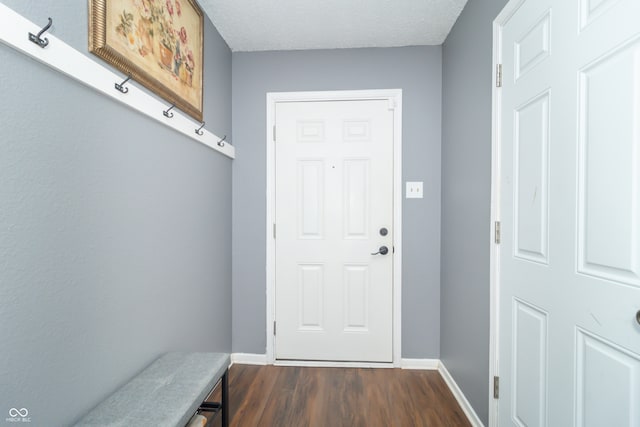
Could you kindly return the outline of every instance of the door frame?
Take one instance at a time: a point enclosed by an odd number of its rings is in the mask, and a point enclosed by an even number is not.
[[[497,85],[498,78],[502,79],[502,75],[498,76],[498,66],[502,65],[503,39],[502,31],[504,26],[523,4],[527,0],[510,0],[504,7],[493,22],[493,43],[492,62],[493,66],[492,79],[492,146],[490,224],[490,323],[489,392],[489,427],[497,427],[499,418],[499,399],[494,399],[494,376],[500,376],[499,353],[500,338],[499,334],[500,315],[500,244],[495,244],[496,230],[496,223],[500,221],[501,161],[501,143],[502,139],[501,126],[502,88]],[[501,398],[508,398],[508,395]]]
[[[275,152],[274,133],[276,104],[284,102],[380,100],[387,100],[394,112],[393,135],[393,225],[393,281],[392,288],[393,300],[392,305],[393,363],[327,362],[283,362],[283,364],[301,364],[319,366],[335,366],[400,367],[401,357],[401,318],[402,300],[401,296],[402,262],[402,135],[402,89],[380,89],[374,90],[290,92],[270,92],[266,94],[266,158],[267,162],[266,197],[266,304],[266,358],[268,364],[278,364],[275,358],[275,338],[273,331],[275,316],[275,240],[273,236],[273,225],[275,221]]]

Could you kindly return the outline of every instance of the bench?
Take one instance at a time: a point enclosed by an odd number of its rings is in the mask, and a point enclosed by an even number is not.
[[[121,427],[142,426],[157,427],[185,427],[194,415],[204,412],[222,412],[222,426],[228,427],[229,418],[228,403],[228,368],[230,364],[230,355],[225,353],[175,353],[171,352],[162,356],[92,410],[75,425],[79,427],[94,427],[98,426]],[[205,402],[219,381],[221,381],[222,395],[221,403]]]

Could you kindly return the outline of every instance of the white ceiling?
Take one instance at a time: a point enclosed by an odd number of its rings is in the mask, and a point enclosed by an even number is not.
[[[198,0],[232,51],[252,51],[275,50],[350,48],[362,47],[386,47],[442,44],[468,0]]]

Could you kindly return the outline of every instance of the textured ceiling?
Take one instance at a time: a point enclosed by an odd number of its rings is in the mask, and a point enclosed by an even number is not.
[[[245,51],[379,47],[423,45],[438,45],[443,42],[463,8],[467,0],[198,0],[201,5],[227,43],[232,51]]]

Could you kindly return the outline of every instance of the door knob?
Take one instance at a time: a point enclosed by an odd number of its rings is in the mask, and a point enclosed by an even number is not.
[[[388,249],[386,246],[381,246],[379,249],[379,251],[374,253],[371,253],[371,255],[379,255],[377,254],[385,255],[387,254],[389,250]]]
[[[638,312],[636,314],[636,319],[639,325],[640,323],[640,310],[638,310]]]

